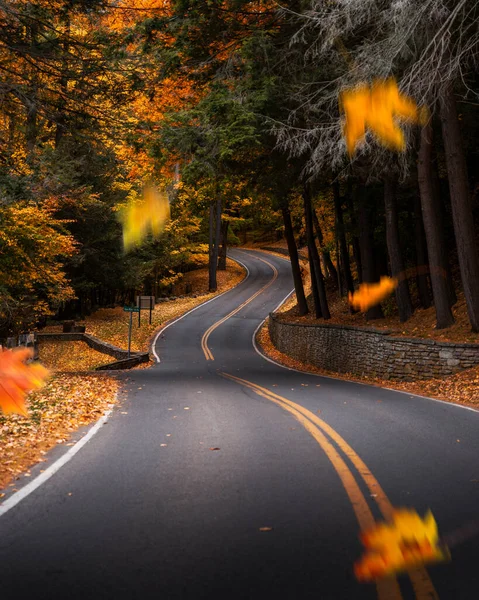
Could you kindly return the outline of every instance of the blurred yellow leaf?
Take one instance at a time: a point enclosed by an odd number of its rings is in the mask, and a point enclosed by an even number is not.
[[[158,191],[154,186],[149,186],[145,188],[144,196],[141,201],[132,201],[124,210],[121,217],[123,224],[123,238],[125,250],[129,250],[135,246],[140,245],[150,230],[154,236],[158,236],[163,230],[167,221],[170,217],[170,209],[168,197],[165,191]]]
[[[38,363],[28,364],[24,361],[33,357],[33,351],[29,348],[21,348],[13,350],[0,350],[0,407],[5,414],[19,414],[25,416],[29,416],[25,406],[25,395],[30,391],[39,388],[43,386],[48,375],[48,370]]]
[[[439,544],[438,527],[430,510],[422,519],[415,510],[407,509],[398,509],[393,512],[391,523],[380,523],[360,535],[361,540],[366,549],[365,553],[354,566],[355,575],[359,581],[371,581],[426,563],[441,561],[449,558],[449,551]]]
[[[383,81],[377,79],[371,86],[363,84],[353,89],[344,91],[340,96],[340,102],[345,114],[345,122],[343,130],[349,155],[353,154],[357,144],[364,138],[367,128],[371,131],[385,147],[395,150],[405,150],[405,140],[404,135],[396,120],[401,119],[421,123],[425,121],[427,110],[423,108],[419,109],[414,101],[407,96],[400,93],[396,83],[393,79]]]
[[[353,294],[349,293],[348,295],[349,303],[356,309],[363,311],[365,311],[378,304],[392,292],[397,287],[398,283],[397,279],[384,276],[383,275],[378,283],[366,283],[360,284],[359,289]]]

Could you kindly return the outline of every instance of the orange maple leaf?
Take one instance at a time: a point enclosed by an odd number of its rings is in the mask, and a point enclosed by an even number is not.
[[[360,535],[361,540],[366,549],[365,554],[354,565],[355,575],[359,581],[372,581],[422,564],[447,560],[450,556],[449,551],[439,543],[438,529],[435,519],[429,510],[423,519],[414,510],[406,509],[395,509],[390,523],[379,523],[374,527]]]
[[[379,283],[366,283],[360,284],[359,288],[353,295],[349,291],[348,298],[349,302],[356,310],[365,311],[381,302],[386,297],[398,286],[398,279],[382,276]]]
[[[394,150],[405,150],[405,140],[403,132],[397,123],[397,119],[407,120],[419,123],[424,123],[428,111],[424,108],[418,108],[415,102],[407,96],[400,93],[396,83],[392,78],[386,81],[376,80],[371,86],[364,84],[341,93],[340,102],[345,114],[345,121],[343,129],[349,154],[352,155],[357,145],[364,137],[367,128],[375,135],[383,145]]]
[[[38,363],[28,364],[24,361],[33,357],[33,351],[29,348],[20,348],[13,350],[0,350],[0,407],[5,414],[9,414],[13,413],[28,416],[25,404],[25,395],[30,391],[42,387],[49,373],[47,369]]]

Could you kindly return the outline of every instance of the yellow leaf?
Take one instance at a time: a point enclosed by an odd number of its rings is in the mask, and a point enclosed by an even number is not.
[[[159,192],[154,186],[150,186],[145,189],[142,201],[132,201],[123,212],[122,216],[123,226],[123,238],[125,250],[130,250],[132,247],[140,245],[150,230],[154,236],[158,236],[163,230],[167,221],[170,217],[170,209],[168,197],[165,191]]]
[[[422,520],[416,511],[408,509],[398,509],[393,512],[391,523],[379,523],[374,527],[360,535],[361,540],[366,549],[365,553],[354,566],[355,575],[359,581],[372,581],[422,564],[446,560],[450,556],[448,550],[439,544],[438,528],[435,520],[430,510]]]
[[[343,129],[349,154],[352,155],[357,145],[364,137],[368,128],[384,146],[394,150],[405,150],[404,134],[397,123],[397,119],[408,120],[418,123],[424,123],[428,111],[424,108],[419,109],[414,101],[407,96],[400,93],[396,83],[393,79],[385,80],[376,80],[372,85],[362,84],[353,89],[344,91],[340,96],[340,102],[345,114],[345,121]]]

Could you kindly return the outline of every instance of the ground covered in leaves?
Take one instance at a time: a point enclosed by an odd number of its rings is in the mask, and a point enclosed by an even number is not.
[[[95,350],[89,347],[86,342],[79,341],[75,342],[68,342],[46,341],[39,344],[39,359],[50,371],[65,372],[75,372],[89,370],[93,370],[97,367],[113,362],[115,358]]]
[[[148,351],[153,337],[159,327],[218,294],[230,289],[242,281],[246,274],[244,268],[232,260],[227,260],[227,271],[218,271],[217,278],[218,288],[216,292],[208,292],[208,268],[203,268],[186,273],[174,291],[178,295],[174,299],[158,303],[153,311],[151,326],[149,322],[149,311],[142,311],[140,326],[138,326],[138,314],[133,312],[133,321],[131,345],[131,351]],[[78,324],[86,326],[86,332],[120,348],[127,349],[128,343],[129,313],[124,312],[122,306],[111,309],[100,309]],[[186,284],[191,284],[191,294],[180,297],[184,292]],[[61,331],[61,325],[45,328],[45,331]],[[94,355],[90,353],[90,361],[95,362]],[[115,360],[108,356],[106,363]]]
[[[83,342],[58,342],[50,341],[41,343],[39,348],[40,360],[53,373],[45,387],[28,395],[27,400],[28,418],[17,415],[0,415],[0,490],[10,483],[13,488],[19,477],[29,477],[28,468],[42,460],[47,451],[59,443],[69,444],[69,435],[83,425],[95,422],[116,399],[118,381],[107,374],[99,373],[94,374],[87,371],[116,360],[110,356],[97,352]],[[152,324],[148,325],[148,312],[143,313],[141,328],[137,326],[137,314],[133,326],[132,350],[148,350],[151,338],[159,327],[212,297],[233,287],[242,281],[246,274],[245,269],[233,261],[228,261],[227,271],[218,271],[218,290],[214,293],[208,292],[208,270],[203,268],[186,274],[174,292],[179,295],[184,294],[184,286],[189,282],[192,291],[190,295],[158,304],[153,313]],[[122,348],[127,348],[128,332],[128,315],[120,308],[100,310],[84,321],[87,332]],[[62,331],[62,326],[47,327],[45,331]]]
[[[299,361],[277,350],[270,338],[267,325],[265,323],[258,334],[257,340],[263,351],[267,356],[285,366],[302,371],[340,379],[365,383],[377,386],[409,392],[420,395],[461,404],[479,409],[479,366],[472,369],[466,370],[451,376],[426,380],[407,382],[380,379],[376,377],[360,376],[346,373],[340,374],[322,369],[313,365]]]
[[[331,320],[315,319],[312,298],[308,297],[309,314],[302,316],[298,314],[295,294],[279,309],[282,319],[299,323],[303,322],[323,324],[327,323],[388,330],[398,337],[414,337],[461,343],[479,343],[479,333],[473,333],[468,319],[464,296],[462,292],[457,293],[458,299],[452,310],[455,318],[454,326],[440,330],[435,329],[435,307],[424,309],[418,308],[410,319],[405,323],[401,323],[395,311],[394,300],[390,298],[382,303],[385,318],[367,322],[363,313],[350,314],[348,300],[344,297],[340,297],[337,291],[328,289],[328,300],[331,316]],[[327,371],[314,366],[297,361],[277,350],[272,343],[265,325],[260,332],[258,340],[268,356],[287,366],[301,370],[338,378],[357,381],[404,391],[479,408],[479,367],[441,378],[411,382],[398,382],[370,377],[360,377],[349,374],[339,374]],[[305,270],[305,293],[310,293],[308,261],[303,260],[302,264]],[[284,249],[284,243],[277,243],[270,246]]]
[[[1,450],[0,473],[0,490],[6,486],[10,480],[18,478],[21,472],[23,477],[29,477],[28,467],[43,460],[43,455],[51,448],[59,443],[67,443],[71,433],[81,426],[97,421],[109,406],[115,402],[118,385],[116,380],[108,376],[97,374],[87,374],[77,375],[56,373],[50,378],[45,387],[28,395],[27,400],[28,418],[17,415],[0,415],[0,444]]]

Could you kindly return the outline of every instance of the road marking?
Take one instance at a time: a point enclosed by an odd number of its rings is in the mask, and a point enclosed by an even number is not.
[[[0,505],[0,517],[7,513],[11,509],[23,500],[59,471],[61,467],[70,461],[79,451],[100,429],[108,420],[113,410],[113,405],[89,430],[79,441],[42,473],[10,497]]]
[[[273,278],[264,286],[244,302],[224,317],[211,325],[204,333],[201,340],[201,346],[205,356],[206,360],[214,360],[213,354],[208,346],[208,341],[209,337],[214,330],[241,310],[274,283],[278,276],[278,271],[274,265],[268,261],[258,257],[254,257],[257,259],[271,267],[273,271]]]
[[[451,402],[424,396],[407,391],[381,386],[375,386],[369,383],[335,377],[331,375],[327,375],[289,367],[269,357],[261,350],[256,342],[256,338],[259,331],[269,317],[266,317],[258,326],[254,332],[252,338],[252,345],[257,354],[270,363],[287,370],[306,375],[339,381],[344,381],[351,384],[355,384],[368,387],[379,388],[416,398],[424,399],[443,404],[471,411],[475,413],[479,413],[479,409]],[[291,294],[290,292],[273,312],[276,312],[284,302],[288,299]]]
[[[347,492],[361,528],[366,529],[371,526],[370,518],[374,524],[374,518],[359,487],[344,461],[340,463],[331,451],[325,447],[324,442],[331,445],[323,435],[324,440],[321,440],[311,431],[311,427],[320,429],[330,437],[353,464],[364,481],[385,519],[389,520],[394,508],[377,480],[364,462],[348,443],[329,425],[313,413],[301,405],[293,402],[259,385],[226,373],[219,374],[251,389],[256,393],[274,402],[294,415],[320,444],[335,468]],[[422,600],[438,600],[439,597],[425,568],[424,567],[408,571],[417,599]],[[350,476],[344,478],[339,471],[348,470]],[[356,496],[359,492],[362,500],[359,504]],[[309,421],[310,425],[306,426],[304,420]],[[351,484],[351,477],[354,482],[353,486],[348,488]],[[362,503],[366,504],[367,513]]]
[[[247,266],[241,261],[239,259],[228,256],[232,260],[238,263],[245,268],[246,272],[246,277],[235,286],[216,296],[206,301],[191,309],[179,317],[167,324],[159,330],[156,334],[154,339],[152,343],[152,350],[156,360],[157,360],[157,364],[161,362],[160,358],[156,351],[156,346],[159,336],[167,329],[193,312],[211,302],[219,298],[229,292],[233,290],[240,285],[246,281],[250,277],[250,272]]]

